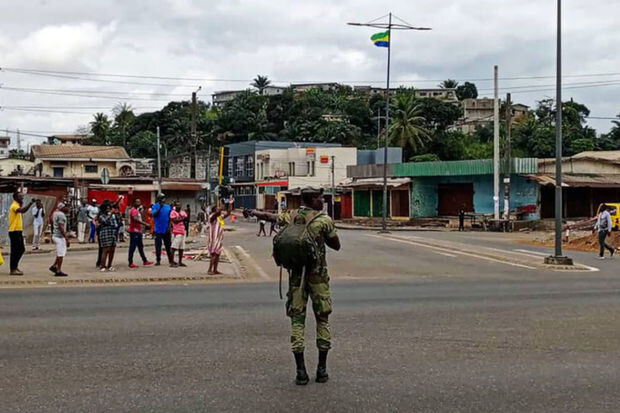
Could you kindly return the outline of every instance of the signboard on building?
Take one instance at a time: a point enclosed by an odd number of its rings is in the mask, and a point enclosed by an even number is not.
[[[324,164],[329,163],[329,157],[326,155],[321,155],[320,159],[320,163]]]

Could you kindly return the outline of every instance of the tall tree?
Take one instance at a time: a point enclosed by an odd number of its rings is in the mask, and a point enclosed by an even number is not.
[[[462,100],[470,98],[474,99],[478,97],[478,91],[476,86],[474,83],[466,82],[462,85],[456,87],[456,95],[459,100]]]
[[[419,104],[412,93],[404,93],[396,96],[391,108],[391,122],[389,128],[389,140],[394,143],[402,147],[407,153],[406,159],[415,154],[423,147],[430,137],[428,131],[423,127],[425,120],[421,113]]]
[[[114,122],[112,128],[115,144],[122,144],[123,147],[127,148],[127,139],[135,120],[135,116],[132,106],[126,103],[118,103],[112,110],[114,117]]]
[[[90,122],[90,128],[93,138],[89,140],[89,143],[95,145],[109,145],[109,135],[111,123],[107,115],[101,112],[94,114],[93,121]]]
[[[455,80],[451,79],[447,79],[443,81],[438,85],[438,86],[443,89],[452,89],[457,88],[457,87],[459,84],[459,82]]]
[[[271,83],[267,76],[257,75],[257,77],[253,79],[253,81],[251,85],[257,89],[258,89],[260,95],[263,95],[265,88],[269,86]]]

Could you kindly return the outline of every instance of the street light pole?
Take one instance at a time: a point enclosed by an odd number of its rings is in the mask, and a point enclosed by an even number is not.
[[[563,224],[562,219],[563,215],[562,184],[562,111],[563,107],[562,100],[562,15],[561,0],[557,0],[557,49],[556,62],[557,66],[556,75],[556,147],[555,173],[556,175],[555,192],[555,255],[545,258],[545,263],[559,265],[573,265],[573,260],[562,255],[562,236]]]
[[[383,172],[383,190],[382,233],[387,233],[387,201],[388,197],[387,184],[387,170],[389,134],[389,122],[390,116],[389,112],[390,106],[390,70],[391,58],[392,30],[420,30],[426,31],[432,29],[424,27],[415,27],[394,15],[391,12],[384,16],[366,23],[346,23],[349,25],[379,28],[388,30],[387,55],[386,97],[385,121],[385,132]],[[386,17],[388,17],[388,23],[379,22]],[[398,23],[393,23],[392,17],[399,21]]]

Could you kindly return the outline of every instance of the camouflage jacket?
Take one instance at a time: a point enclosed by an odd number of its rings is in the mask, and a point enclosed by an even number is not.
[[[327,214],[322,213],[312,221],[308,228],[309,232],[316,242],[318,249],[320,264],[321,267],[327,267],[325,241],[336,236],[337,232],[333,221]],[[280,214],[278,221],[278,225],[285,226],[289,224],[293,213],[299,214],[297,215],[305,216],[314,211],[311,209],[306,207],[302,207],[293,212],[286,211]]]

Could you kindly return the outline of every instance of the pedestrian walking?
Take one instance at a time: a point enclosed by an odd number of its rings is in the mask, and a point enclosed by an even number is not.
[[[143,209],[140,198],[136,198],[133,203],[133,207],[130,209],[129,216],[129,225],[128,229],[130,238],[130,243],[128,257],[129,268],[135,269],[139,267],[133,263],[133,259],[136,248],[137,249],[145,267],[154,264],[147,259],[144,251],[142,227],[149,231],[149,225],[142,220]]]
[[[221,274],[218,270],[218,265],[220,260],[220,256],[223,248],[224,220],[231,215],[234,202],[234,198],[232,196],[224,202],[226,209],[223,215],[222,212],[223,210],[220,201],[217,206],[214,206],[208,219],[209,231],[209,240],[208,249],[210,256],[210,265],[208,271],[208,275],[214,275]]]
[[[186,264],[182,263],[183,253],[185,248],[187,213],[181,209],[180,203],[175,202],[170,215],[170,219],[172,223],[172,235],[173,237],[171,245],[172,257],[173,261],[176,253],[178,250],[178,261],[177,265],[180,267],[186,267]]]
[[[326,256],[326,246],[337,251],[340,247],[340,243],[333,220],[323,212],[323,190],[309,187],[301,190],[302,206],[296,210],[278,215],[259,211],[251,211],[257,218],[279,223],[283,228],[274,242],[273,254],[277,261],[281,258],[283,253],[288,255],[301,253],[306,259],[310,254],[299,250],[299,235],[307,231],[309,243],[316,244],[316,259],[310,264],[288,263],[276,262],[289,270],[289,289],[287,294],[286,311],[291,320],[291,347],[296,363],[296,385],[306,385],[309,380],[304,360],[306,308],[309,296],[312,301],[312,307],[316,321],[316,341],[319,352],[316,381],[320,383],[327,382],[329,378],[326,365],[328,352],[331,348],[331,332],[328,318],[332,311],[332,305]],[[290,237],[286,232],[290,225]]]
[[[598,231],[598,241],[600,246],[599,259],[604,259],[604,253],[606,248],[610,253],[610,258],[614,258],[613,257],[615,253],[615,249],[607,244],[606,239],[611,233],[612,227],[612,222],[611,217],[608,211],[608,205],[602,204],[600,208],[599,215],[593,231]]]
[[[187,204],[184,212],[186,217],[185,218],[183,222],[184,223],[185,231],[185,235],[188,236],[189,236],[189,232],[191,213],[191,209],[189,204]]]
[[[13,193],[13,202],[10,207],[9,212],[9,231],[8,233],[11,247],[10,258],[10,275],[15,276],[21,276],[25,274],[17,267],[25,251],[23,233],[23,214],[29,210],[35,202],[34,198],[24,207],[23,202],[24,196],[21,192],[17,191]]]
[[[277,223],[275,222],[270,222],[270,231],[269,236],[270,238],[275,231],[276,236],[278,234],[277,225]]]
[[[49,269],[56,277],[65,277],[69,275],[65,273],[62,270],[63,261],[70,243],[66,229],[67,219],[66,214],[69,210],[68,205],[62,202],[58,204],[57,208],[53,214],[52,219],[53,224],[52,229],[52,240],[56,247],[56,257],[54,262]]]
[[[206,231],[205,233],[206,223],[206,218],[207,214],[206,213],[205,207],[203,204],[200,211],[197,215],[197,222],[198,226],[197,227],[199,235],[203,238],[206,237]]]
[[[465,207],[464,205],[460,208],[458,217],[459,221],[459,232],[464,231],[465,210]]]
[[[112,210],[112,205],[104,202],[101,206],[97,220],[99,227],[98,237],[101,248],[101,259],[100,264],[101,272],[114,272],[115,269],[112,265],[114,257],[117,240],[118,223],[115,215]]]
[[[155,248],[156,254],[156,266],[161,265],[162,243],[164,245],[170,266],[173,267],[176,265],[173,260],[171,249],[171,234],[169,226],[170,220],[171,206],[166,203],[166,198],[164,194],[160,193],[157,198],[157,202],[151,207],[152,214],[154,221]]]
[[[88,241],[90,243],[94,243],[96,238],[96,219],[99,213],[99,208],[97,205],[97,200],[93,198],[89,207],[88,208],[88,218],[90,226],[90,229]]]
[[[153,239],[154,237],[154,221],[151,209],[153,205],[151,205],[146,209],[145,216],[145,221],[149,229],[148,231],[149,233],[150,238]]]
[[[85,241],[85,233],[88,226],[89,228],[89,206],[86,199],[83,199],[80,206],[79,206],[77,219],[78,223],[77,230],[77,234],[78,242],[82,245]]]
[[[35,205],[32,209],[33,221],[33,231],[32,250],[34,251],[39,250],[40,244],[40,240],[44,227],[44,221],[45,213],[43,205],[40,199],[35,200]]]
[[[257,234],[258,237],[260,237],[262,233],[264,237],[265,235],[266,237],[266,231],[265,229],[266,221],[262,219],[260,219],[259,222],[259,230]]]

